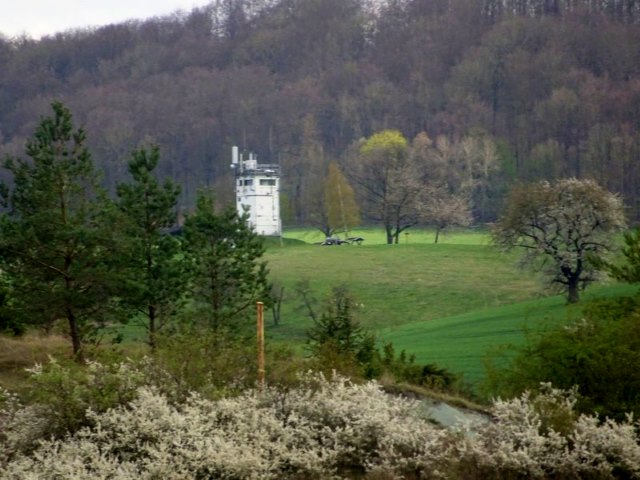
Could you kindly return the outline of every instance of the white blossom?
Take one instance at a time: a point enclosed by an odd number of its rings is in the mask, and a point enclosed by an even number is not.
[[[25,407],[6,392],[0,390],[0,425],[7,434],[0,435],[0,451],[12,451],[10,455],[0,456],[0,479],[76,478],[81,479],[171,479],[214,478],[238,479],[325,478],[366,475],[378,478],[550,478],[640,478],[640,449],[637,426],[631,417],[620,423],[574,412],[576,393],[542,385],[539,394],[525,393],[515,399],[494,401],[492,421],[475,427],[474,435],[452,432],[428,422],[419,402],[386,394],[375,381],[357,385],[339,376],[329,379],[315,373],[302,377],[300,386],[288,389],[268,388],[248,391],[237,397],[212,400],[193,394],[183,403],[176,403],[152,386],[141,387],[131,402],[102,412],[87,411],[90,425],[63,439],[42,440],[36,450],[21,452],[15,445],[36,432],[42,414],[36,406]]]

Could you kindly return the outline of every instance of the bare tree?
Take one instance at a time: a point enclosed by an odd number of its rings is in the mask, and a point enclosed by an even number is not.
[[[281,316],[281,310],[282,304],[284,300],[285,290],[285,286],[277,281],[273,281],[270,286],[270,295],[272,299],[273,303],[271,308],[274,326],[278,326],[280,324]]]
[[[425,223],[434,227],[436,231],[434,243],[438,243],[440,235],[445,228],[452,226],[457,226],[468,227],[472,222],[469,198],[460,194],[452,194],[446,188],[426,185],[421,194],[421,198],[423,199],[418,207],[421,219]]]
[[[445,136],[438,137],[435,143],[424,132],[417,135],[411,146],[411,156],[422,175],[417,179],[419,192],[416,208],[421,223],[433,226],[436,230],[435,243],[439,240],[440,233],[446,228],[453,225],[464,226],[470,225],[473,219],[471,213],[471,198],[474,182],[472,169],[462,167],[475,164],[473,159],[468,159],[464,154],[464,150],[460,145],[450,142]]]
[[[419,172],[416,164],[408,154],[408,144],[405,138],[399,131],[386,130],[370,136],[359,148],[359,163],[353,168],[352,175],[361,197],[363,210],[370,219],[382,223],[386,232],[388,244],[398,243],[400,233],[418,223],[419,217],[416,207],[420,191]]]
[[[470,207],[478,220],[485,220],[490,217],[491,191],[493,176],[499,171],[497,147],[492,138],[486,135],[476,135],[463,138],[459,144],[458,162],[461,179],[461,188],[469,199]]]

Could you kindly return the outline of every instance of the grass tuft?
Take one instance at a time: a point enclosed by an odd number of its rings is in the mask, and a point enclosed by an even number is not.
[[[60,335],[42,336],[34,334],[28,334],[21,337],[14,337],[0,336],[0,386],[9,389],[14,389],[23,385],[25,379],[29,375],[26,369],[32,367],[35,363],[46,363],[50,356],[69,356],[70,349],[68,340]]]

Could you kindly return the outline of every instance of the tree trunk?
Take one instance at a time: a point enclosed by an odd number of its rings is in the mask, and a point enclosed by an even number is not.
[[[391,245],[392,243],[393,245],[394,237],[393,232],[391,227],[389,226],[385,226],[386,232],[387,244]]]
[[[69,324],[70,334],[72,342],[73,352],[75,361],[80,363],[84,361],[82,350],[82,345],[78,325],[77,320],[71,308],[67,308],[67,317]]]
[[[578,280],[576,277],[575,279],[571,278],[567,285],[567,300],[569,304],[574,304],[579,302],[579,295]]]
[[[437,244],[439,240],[439,236],[440,232],[441,229],[438,227],[436,227],[436,232],[434,242],[434,244]]]
[[[155,351],[156,347],[156,333],[157,329],[156,320],[156,309],[154,305],[148,305],[149,327],[149,344],[152,351]]]
[[[285,286],[281,286],[276,293],[275,298],[274,304],[272,309],[274,322],[274,325],[277,326],[279,325],[281,316],[281,308],[284,297]]]

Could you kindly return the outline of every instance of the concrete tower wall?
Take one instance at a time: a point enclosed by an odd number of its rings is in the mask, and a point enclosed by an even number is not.
[[[279,198],[280,184],[280,171],[277,165],[258,164],[257,160],[251,154],[248,160],[243,160],[234,149],[232,166],[235,170],[236,186],[236,203],[239,216],[247,211],[249,224],[259,235],[276,236],[281,236],[280,202]]]

